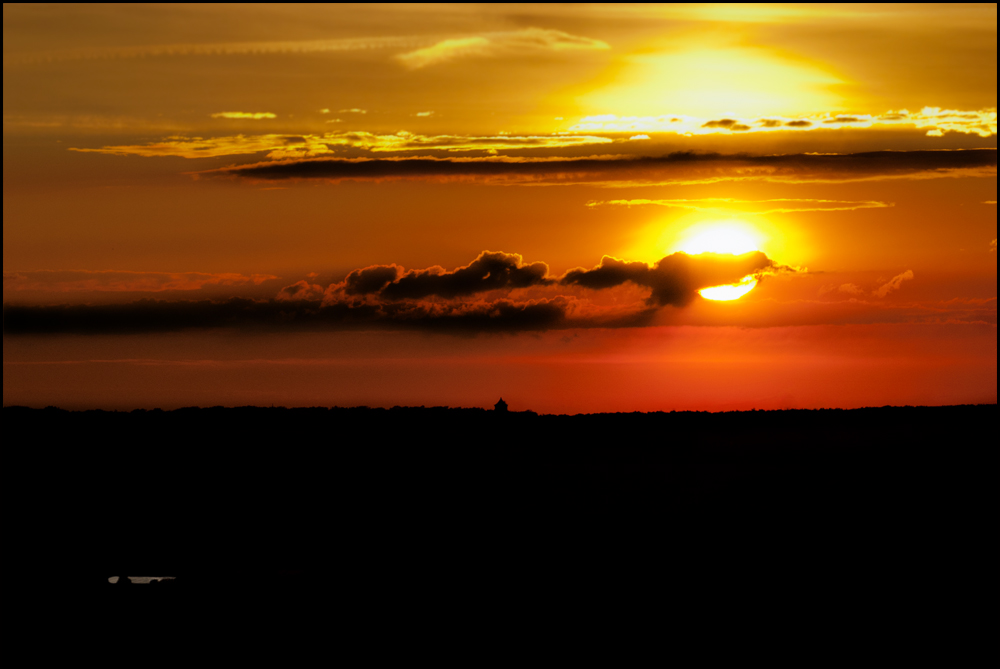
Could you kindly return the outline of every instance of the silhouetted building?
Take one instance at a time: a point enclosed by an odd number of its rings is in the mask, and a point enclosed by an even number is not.
[[[494,410],[498,412],[508,412],[508,405],[502,398],[494,405]]]

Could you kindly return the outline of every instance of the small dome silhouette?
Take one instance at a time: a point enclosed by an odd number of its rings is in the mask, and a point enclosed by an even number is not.
[[[494,407],[494,410],[500,412],[508,412],[508,405],[501,397]]]

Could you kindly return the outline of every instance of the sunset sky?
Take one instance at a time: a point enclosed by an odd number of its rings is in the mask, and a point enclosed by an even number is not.
[[[711,4],[658,5],[335,5],[57,6],[3,5],[3,403],[9,405],[115,409],[220,405],[489,407],[502,395],[512,409],[552,413],[803,408],[997,402],[996,4]]]

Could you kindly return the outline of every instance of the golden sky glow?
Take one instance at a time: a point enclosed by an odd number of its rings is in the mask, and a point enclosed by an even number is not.
[[[819,110],[840,110],[845,104],[833,91],[842,80],[816,66],[787,59],[758,48],[734,47],[705,48],[696,43],[676,46],[675,50],[649,55],[643,54],[628,56],[614,82],[607,87],[581,97],[581,105],[599,113],[613,113],[626,116],[654,116],[677,106],[680,99],[684,101],[684,113],[709,118],[720,113],[725,116],[756,117],[778,113],[805,114]]]
[[[489,405],[501,394],[519,408],[567,411],[978,402],[996,400],[996,4],[685,3],[660,5],[3,5],[4,403],[119,407],[208,403]]]

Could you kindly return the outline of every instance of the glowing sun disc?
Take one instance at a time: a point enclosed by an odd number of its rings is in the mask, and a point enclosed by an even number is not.
[[[714,301],[731,301],[739,299],[754,289],[757,284],[757,280],[747,276],[740,284],[718,286],[703,289],[698,292],[703,298]]]

